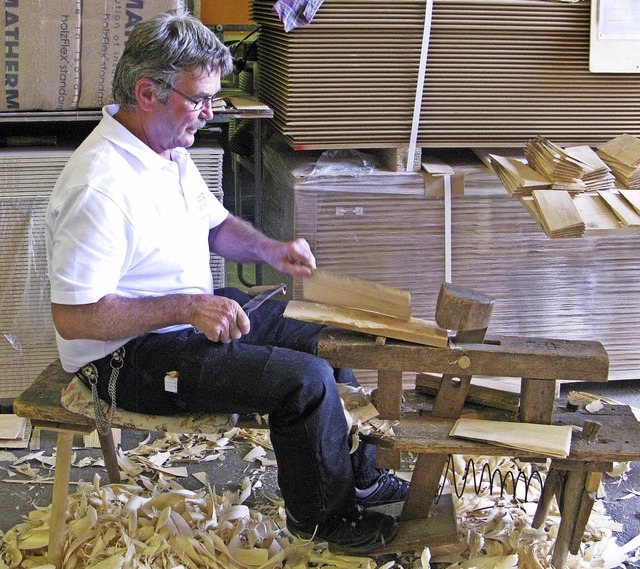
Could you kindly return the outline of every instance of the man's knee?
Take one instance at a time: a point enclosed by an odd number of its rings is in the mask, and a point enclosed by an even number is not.
[[[291,411],[295,409],[302,414],[308,414],[329,400],[334,402],[338,398],[333,369],[325,360],[309,354],[298,353],[294,355],[288,350],[275,350],[279,352],[285,352],[270,360],[269,366],[276,365],[270,372],[278,374],[279,379],[276,383],[280,384],[282,391],[282,408]]]

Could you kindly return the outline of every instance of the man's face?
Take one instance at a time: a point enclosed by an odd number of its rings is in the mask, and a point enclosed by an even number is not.
[[[214,96],[220,91],[221,85],[219,68],[210,73],[203,71],[193,71],[180,74],[175,84],[175,90],[169,90],[166,104],[159,104],[156,108],[156,114],[153,128],[154,150],[160,153],[178,147],[190,147],[194,142],[196,131],[204,126],[213,116],[209,100],[205,103],[200,110],[194,110],[194,103],[185,97],[198,101]]]

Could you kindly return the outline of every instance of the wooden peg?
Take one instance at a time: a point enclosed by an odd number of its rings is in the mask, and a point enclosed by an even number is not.
[[[589,444],[595,441],[597,437],[602,426],[602,424],[596,421],[589,420],[585,420],[582,429],[581,438],[585,443]]]

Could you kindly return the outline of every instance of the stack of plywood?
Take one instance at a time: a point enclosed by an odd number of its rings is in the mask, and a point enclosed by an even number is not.
[[[223,188],[222,184],[223,168],[223,150],[220,145],[212,141],[203,142],[202,140],[198,140],[196,144],[188,149],[193,160],[204,179],[210,191],[217,197],[219,201],[223,202]],[[226,269],[225,260],[221,257],[215,254],[211,254],[210,259],[210,264],[214,281],[214,286],[218,288],[226,285]]]
[[[522,0],[435,0],[417,140],[419,147],[520,147],[539,132],[562,145],[598,145],[622,132],[637,133],[640,122],[640,75],[594,73],[589,72],[590,2]],[[262,26],[258,54],[260,99],[274,109],[276,125],[295,149],[358,148],[406,146],[409,142],[420,61],[426,2],[415,0],[384,2],[377,0],[325,0],[310,25],[285,33],[268,0],[253,0],[253,18]]]
[[[640,297],[635,291],[640,287],[640,269],[637,262],[637,238],[617,234],[578,240],[565,239],[551,240],[518,201],[509,198],[496,175],[476,158],[469,158],[469,165],[457,160],[451,163],[454,171],[466,171],[465,195],[454,196],[452,202],[452,282],[482,291],[496,299],[488,333],[556,338],[595,340],[603,342],[611,357],[611,379],[636,379],[640,368]],[[443,198],[392,194],[389,190],[362,192],[321,191],[320,179],[315,190],[308,192],[295,172],[295,164],[310,164],[315,153],[289,150],[286,146],[265,154],[264,225],[269,234],[284,239],[300,234],[310,242],[319,268],[366,279],[411,292],[414,316],[433,320],[439,287],[444,279],[445,247],[445,211]],[[265,280],[277,283],[283,276],[266,272]],[[295,286],[291,289],[295,298],[302,299],[302,287]]]
[[[0,249],[0,266],[4,267],[0,274],[0,328],[2,341],[0,345],[0,396],[12,397],[31,384],[39,372],[57,356],[49,296],[49,287],[44,238],[44,220],[49,194],[71,153],[71,149],[34,148],[26,150],[4,148],[0,153],[0,235],[2,242]]]
[[[0,327],[0,397],[14,397],[27,387],[47,364],[58,357],[50,308],[49,284],[44,237],[44,218],[50,193],[73,149],[50,147],[28,147],[24,148],[5,148],[0,150],[0,237],[3,243],[0,252]],[[222,150],[218,145],[193,148],[191,152],[211,191],[222,200]],[[211,258],[216,287],[224,285],[224,264],[220,258]]]

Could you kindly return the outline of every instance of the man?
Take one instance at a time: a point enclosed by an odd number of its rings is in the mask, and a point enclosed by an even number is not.
[[[392,518],[364,507],[403,500],[408,486],[376,467],[373,447],[365,444],[350,456],[347,428],[335,381],[357,384],[351,370],[335,370],[315,355],[321,327],[281,317],[285,302],[266,303],[249,318],[240,307],[248,297],[234,288],[214,292],[208,259],[211,251],[241,263],[265,262],[294,278],[306,278],[316,263],[306,240],[274,241],[228,212],[208,190],[185,148],[193,144],[196,131],[212,118],[211,103],[221,89],[221,78],[233,69],[229,52],[205,26],[187,14],[164,14],[134,27],[115,72],[113,91],[116,104],[104,108],[102,121],[73,154],[51,194],[46,223],[53,317],[61,359],[66,370],[76,373],[108,402],[133,411],[166,414],[187,411],[269,414],[280,488],[285,501],[288,529],[294,536],[326,540],[336,550],[359,554],[371,551],[394,537],[397,525]],[[168,370],[179,372],[177,390],[163,382]]]

